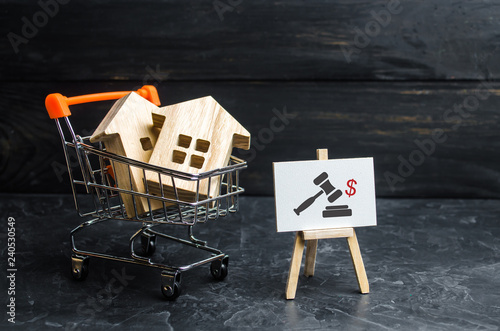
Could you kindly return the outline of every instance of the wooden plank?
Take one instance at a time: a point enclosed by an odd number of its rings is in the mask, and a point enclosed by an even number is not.
[[[356,235],[353,228],[353,235],[347,238],[347,240],[350,252],[358,283],[361,293],[365,294],[369,292],[369,285],[368,280],[365,269]]]
[[[157,86],[163,106],[207,95],[211,95],[239,121],[252,134],[252,146],[248,152],[238,153],[235,149],[235,155],[249,162],[249,167],[241,173],[241,182],[249,195],[273,195],[272,162],[312,159],[311,152],[319,146],[330,149],[330,158],[374,156],[377,196],[394,197],[431,197],[500,198],[500,170],[497,166],[500,162],[500,108],[498,102],[500,83],[488,83],[489,89],[473,112],[463,107],[465,117],[453,112],[455,105],[459,106],[476,95],[480,82],[369,82],[364,83],[344,82],[164,82]],[[36,192],[51,193],[70,192],[60,140],[53,121],[48,118],[43,102],[46,95],[55,91],[67,96],[106,91],[129,90],[141,86],[141,82],[132,83],[122,82],[11,82],[0,87],[0,107],[6,110],[0,119],[1,149],[0,187],[5,192]],[[388,172],[398,175],[402,160],[408,161],[411,152],[420,150],[415,141],[428,141],[435,129],[443,129],[447,136],[446,141],[435,144],[435,150],[418,166],[391,189],[383,175]],[[111,107],[112,101],[73,106],[71,119],[77,133],[90,136]]]
[[[341,228],[337,229],[331,229],[313,230],[303,231],[304,239],[308,241],[313,240],[323,239],[338,238],[350,237],[354,235],[353,234],[354,229],[352,228]]]
[[[415,0],[407,1],[389,11],[388,4],[397,2],[386,0],[328,1],[316,0],[306,1],[292,0],[284,2],[260,0],[235,2],[221,1],[230,4],[227,11],[218,14],[213,0],[190,2],[143,0],[139,6],[132,6],[129,0],[108,0],[104,2],[88,1],[81,3],[72,1],[58,7],[57,12],[39,27],[25,28],[24,16],[32,24],[35,13],[44,12],[37,1],[3,1],[0,19],[4,27],[4,37],[0,53],[5,65],[0,68],[0,76],[3,81],[22,80],[133,80],[149,83],[170,80],[267,80],[393,80],[498,79],[500,75],[500,62],[496,60],[499,45],[497,41],[500,20],[491,19],[500,16],[500,6],[479,0],[450,2],[446,0],[424,2]],[[160,12],[162,19],[154,19]]]
[[[301,232],[296,232],[293,251],[288,276],[286,288],[286,299],[294,299],[295,297],[298,280],[301,264],[305,241],[304,240]]]

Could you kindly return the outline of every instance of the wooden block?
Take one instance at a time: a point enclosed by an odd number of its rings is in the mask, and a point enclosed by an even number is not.
[[[134,92],[132,92],[116,102],[107,114],[89,140],[92,142],[103,141],[107,151],[133,159],[144,162],[148,162],[153,152],[153,149],[157,142],[158,132],[153,125],[152,112],[159,107]],[[129,176],[129,167],[124,164],[115,162],[113,165],[118,187],[139,192],[145,193],[144,176],[142,169],[134,167],[130,167],[130,179]],[[122,192],[121,197],[124,203],[128,217],[135,217],[135,210],[132,195]],[[135,197],[138,215],[140,215],[149,210],[147,199]],[[150,200],[152,209],[160,208],[163,205],[156,200]]]
[[[295,240],[294,243],[294,247],[292,255],[286,288],[286,299],[294,299],[295,297],[298,280],[301,264],[305,241],[304,240],[301,232],[296,232]]]
[[[201,173],[223,167],[228,164],[233,147],[244,149],[250,149],[250,133],[242,126],[223,108],[211,96],[205,97],[165,107],[153,112],[153,122],[155,127],[161,129],[158,140],[150,159],[149,163],[159,166],[192,174]],[[175,180],[175,186],[181,200],[186,201],[194,201],[197,188],[197,181]],[[200,199],[216,196],[219,191],[220,177],[216,177],[211,180],[209,189],[208,179],[202,180],[199,187]],[[158,175],[146,174],[147,182],[152,194],[161,195]],[[169,197],[175,197],[171,178],[167,176],[162,176],[161,181],[163,186],[164,194]]]
[[[331,229],[311,230],[303,231],[304,239],[307,240],[315,240],[322,239],[339,238],[350,237],[354,234],[354,229],[352,228],[339,228],[337,229]]]
[[[328,149],[317,149],[316,152],[317,156],[317,160],[328,160]]]
[[[356,235],[353,228],[353,234],[347,238],[348,245],[350,250],[351,256],[357,279],[360,290],[363,294],[369,293],[369,285],[368,280],[365,269]]]

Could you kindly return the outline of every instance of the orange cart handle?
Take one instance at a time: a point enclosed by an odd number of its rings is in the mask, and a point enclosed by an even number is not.
[[[68,106],[73,105],[98,101],[115,100],[123,97],[133,91],[121,91],[117,92],[109,92],[92,94],[70,97],[66,97],[58,93],[49,94],[46,98],[45,103],[46,108],[51,119],[53,119],[70,116],[71,114]],[[158,106],[161,104],[155,86],[150,85],[146,85],[135,92],[148,100]]]

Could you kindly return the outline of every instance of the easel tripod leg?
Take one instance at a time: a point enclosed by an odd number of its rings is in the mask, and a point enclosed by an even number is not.
[[[304,273],[306,277],[314,276],[315,268],[315,264],[317,249],[318,241],[319,240],[316,239],[312,240],[307,240],[306,256],[305,261],[305,268]]]
[[[369,293],[369,285],[365,269],[360,250],[355,231],[353,231],[353,235],[347,238],[347,240],[352,260],[360,290],[364,294]]]
[[[295,297],[298,280],[301,264],[305,240],[304,242],[303,236],[301,232],[296,232],[293,252],[291,260],[286,289],[286,299],[294,299]]]

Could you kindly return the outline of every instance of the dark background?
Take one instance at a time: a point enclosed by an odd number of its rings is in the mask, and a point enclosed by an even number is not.
[[[0,82],[0,187],[2,192],[25,193],[55,193],[70,192],[60,140],[54,124],[45,111],[44,97],[55,91],[67,96],[108,91],[136,89],[145,83],[157,86],[163,106],[207,95],[211,95],[252,133],[254,144],[251,152],[237,154],[250,162],[242,180],[249,195],[272,195],[272,161],[314,159],[316,148],[329,148],[330,158],[373,156],[375,161],[377,195],[387,197],[431,197],[500,198],[499,148],[500,92],[500,4],[492,1],[405,1],[398,6],[392,1],[259,1],[242,0],[200,1],[105,0],[97,1],[17,1],[0,1],[1,48]],[[73,107],[72,121],[81,135],[90,135],[113,103],[106,102]],[[429,142],[434,132],[446,134],[425,155],[418,150],[415,140]],[[288,124],[280,132],[271,130],[270,122],[277,112],[286,111]],[[389,173],[401,179],[391,186],[386,178]],[[401,165],[412,157],[417,166],[410,168]],[[452,113],[455,106],[462,107],[462,113]],[[42,3],[52,3],[44,11]]]
[[[16,269],[16,327],[32,330],[63,329],[137,329],[139,325],[152,329],[208,330],[247,329],[422,330],[497,329],[500,324],[500,240],[499,203],[500,193],[500,1],[459,0],[405,1],[398,6],[394,0],[271,1],[231,0],[0,0],[0,214],[15,219]],[[206,265],[183,274],[183,294],[174,303],[164,301],[160,289],[160,271],[91,257],[89,276],[83,284],[70,279],[71,240],[67,232],[82,221],[75,214],[60,138],[44,107],[45,95],[55,92],[70,96],[99,92],[136,89],[147,83],[157,86],[163,106],[210,94],[253,134],[252,151],[236,154],[248,160],[249,168],[241,173],[245,191],[238,214],[196,227],[195,235],[231,256],[227,281],[215,282]],[[315,159],[316,148],[328,148],[330,158],[373,156],[375,161],[378,226],[355,229],[370,285],[370,294],[360,296],[345,240],[320,240],[314,277],[299,276],[296,300],[285,300],[285,287],[295,233],[275,233],[272,161]],[[79,249],[130,257],[129,241],[138,224],[110,219],[113,224],[98,223],[76,237]],[[112,101],[71,107],[71,119],[79,135],[90,135],[112,105]],[[158,239],[154,262],[173,264],[189,262],[202,252]],[[132,279],[111,297],[101,295],[107,288],[118,289],[113,273],[125,271]],[[166,225],[160,231],[179,237],[186,233],[185,228]],[[278,114],[286,113],[285,126],[273,127]],[[4,291],[9,287],[7,277],[0,277],[0,288]],[[7,249],[2,249],[6,257],[0,261],[0,269],[7,270]]]

